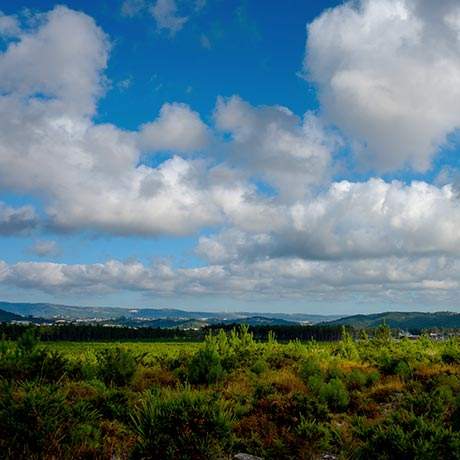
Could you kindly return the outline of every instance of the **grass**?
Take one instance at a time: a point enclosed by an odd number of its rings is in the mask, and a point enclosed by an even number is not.
[[[43,342],[41,346],[50,351],[56,351],[62,353],[66,358],[76,360],[83,360],[93,362],[96,360],[96,353],[102,350],[119,347],[138,355],[142,354],[146,354],[146,359],[162,356],[174,357],[186,353],[193,353],[200,347],[200,342],[168,341],[164,342],[156,341],[120,341],[102,342],[98,341],[92,342],[69,342],[61,341],[59,342]]]

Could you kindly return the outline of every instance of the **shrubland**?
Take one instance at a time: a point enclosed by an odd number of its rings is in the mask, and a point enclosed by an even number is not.
[[[245,452],[267,459],[319,459],[325,457],[343,459],[460,459],[460,341],[455,338],[437,343],[424,336],[417,340],[395,340],[384,325],[370,338],[364,334],[355,340],[344,330],[340,341],[326,343],[293,341],[280,344],[272,333],[264,341],[257,341],[247,328],[211,332],[201,343],[192,344],[130,343],[99,344],[92,353],[77,353],[61,344],[41,343],[32,329],[27,329],[15,340],[1,340],[0,345],[0,452],[4,459],[223,459],[229,459],[237,452]]]

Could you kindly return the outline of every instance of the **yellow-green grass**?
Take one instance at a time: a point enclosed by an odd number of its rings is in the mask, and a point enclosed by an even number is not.
[[[42,342],[42,345],[49,349],[58,351],[62,353],[67,357],[73,359],[78,359],[91,361],[95,359],[95,355],[98,351],[109,348],[120,347],[127,349],[137,354],[147,354],[146,358],[164,355],[173,356],[185,353],[191,353],[197,350],[200,344],[197,342],[174,342],[170,341],[162,342],[156,342],[148,341],[144,342],[136,341],[118,341],[102,342],[98,341],[90,342],[77,342],[62,341],[58,342]]]

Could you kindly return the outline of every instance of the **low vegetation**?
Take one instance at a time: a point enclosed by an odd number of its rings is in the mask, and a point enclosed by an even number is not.
[[[16,340],[1,340],[0,347],[0,451],[5,459],[204,459],[230,459],[236,452],[244,452],[267,459],[314,459],[318,458],[359,459],[460,459],[460,343],[457,339],[435,342],[424,336],[417,340],[395,340],[383,325],[369,338],[364,334],[356,341],[344,330],[340,341],[327,343],[293,341],[280,344],[273,333],[258,342],[247,328],[210,333],[201,343],[131,343],[67,344],[38,341],[34,328],[24,329]]]

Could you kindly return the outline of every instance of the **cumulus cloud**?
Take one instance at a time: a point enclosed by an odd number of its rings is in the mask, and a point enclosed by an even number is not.
[[[155,4],[150,8],[151,13],[155,20],[159,30],[167,30],[172,36],[182,29],[186,22],[188,21],[188,17],[178,15],[177,6],[175,0],[156,0]]]
[[[446,141],[448,135],[460,127],[460,7],[457,1],[447,0],[433,2],[426,0],[361,0],[357,2],[349,2],[326,11],[309,25],[305,65],[306,74],[318,86],[321,105],[327,117],[341,129],[354,141],[359,160],[365,165],[384,171],[410,166],[421,171],[428,169],[433,156]]]
[[[168,150],[182,152],[190,152],[205,147],[209,139],[208,127],[202,122],[198,113],[191,110],[186,104],[176,103],[169,104],[167,103],[162,106],[158,117],[155,121],[141,125],[139,140],[140,145],[143,150]]]
[[[19,35],[20,29],[17,18],[14,16],[5,15],[1,10],[0,12],[0,36],[7,37],[13,37]]]
[[[0,261],[0,283],[6,286],[37,290],[52,294],[63,292],[83,294],[133,291],[164,296],[183,294],[190,296],[216,295],[246,299],[299,299],[307,297],[310,301],[338,300],[343,301],[352,299],[363,298],[368,302],[382,299],[412,303],[419,293],[426,299],[443,297],[447,301],[454,301],[458,298],[460,282],[460,262],[458,258],[435,257],[416,259],[391,257],[380,259],[335,262],[327,261],[307,261],[296,258],[260,261],[248,264],[211,265],[204,267],[176,269],[163,263],[147,266],[135,261],[125,262],[111,260],[104,263],[71,265],[46,262],[22,262],[10,265]]]
[[[33,230],[38,227],[39,219],[34,210],[31,206],[24,206],[17,208],[11,207],[0,201],[0,236],[6,236],[26,234],[30,233]]]
[[[207,129],[197,114],[183,104],[165,104],[157,120],[146,124],[137,132],[124,131],[111,124],[97,124],[90,117],[102,91],[109,44],[106,36],[88,16],[63,7],[58,7],[48,13],[38,16],[39,26],[22,31],[19,42],[10,43],[0,57],[0,186],[10,190],[38,193],[44,198],[51,226],[69,230],[90,229],[119,234],[186,234],[221,221],[223,214],[213,198],[205,168],[198,162],[175,157],[155,168],[143,163],[143,149],[151,151],[165,149],[187,151],[198,149],[206,143]]]
[[[334,183],[324,192],[310,200],[287,206],[278,206],[276,210],[277,220],[267,219],[261,227],[263,232],[247,232],[237,229],[227,230],[217,235],[199,238],[198,254],[214,263],[228,263],[240,260],[288,257],[298,257],[306,260],[375,258],[393,255],[402,257],[460,253],[460,238],[457,230],[460,225],[460,201],[457,193],[451,185],[439,187],[422,182],[413,182],[409,186],[397,181],[389,183],[379,179],[371,179],[367,182],[355,183],[345,181]]]
[[[267,106],[255,107],[236,96],[227,99],[219,98],[216,105],[215,116],[216,125],[221,130],[231,134],[232,138],[229,161],[233,161],[247,169],[255,176],[261,176],[264,180],[278,189],[282,195],[291,199],[301,198],[311,186],[320,183],[328,176],[332,152],[337,142],[333,135],[326,132],[318,118],[313,113],[306,113],[302,121],[284,106]]]
[[[308,112],[301,118],[282,106],[254,106],[236,96],[218,99],[214,114],[216,133],[187,104],[165,103],[158,114],[133,132],[95,121],[97,103],[106,85],[105,70],[110,49],[109,39],[90,17],[63,7],[33,17],[29,27],[10,21],[9,32],[17,37],[0,51],[0,189],[40,196],[50,228],[73,231],[82,230],[125,235],[183,235],[218,227],[218,233],[200,237],[197,252],[208,264],[198,268],[175,268],[163,263],[147,266],[137,262],[108,261],[104,263],[75,265],[25,262],[14,264],[0,262],[0,281],[3,285],[49,292],[107,292],[124,290],[169,295],[217,295],[268,298],[314,298],[388,295],[394,298],[414,298],[416,292],[457,294],[460,280],[460,203],[457,184],[451,185],[452,172],[445,171],[434,186],[424,182],[405,183],[374,178],[363,182],[331,182],[334,154],[341,141],[324,126],[317,114]],[[382,169],[396,168],[408,162],[423,170],[438,146],[457,125],[456,103],[458,85],[451,84],[448,107],[445,93],[448,79],[457,82],[457,55],[451,40],[460,40],[460,18],[454,2],[442,2],[434,15],[432,2],[412,1],[368,0],[360,4],[346,4],[326,12],[309,27],[308,60],[310,74],[320,87],[320,99],[327,113],[351,138],[368,145],[361,148],[370,163]],[[15,208],[0,203],[0,235],[22,234],[37,227],[39,219],[31,206]],[[56,255],[55,242],[42,240],[34,246],[35,254],[44,257]],[[153,168],[150,157],[167,150],[172,156]],[[415,82],[406,83],[400,76],[414,70]],[[442,49],[447,70],[440,72]],[[441,73],[438,87],[434,84],[435,72]],[[270,186],[264,194],[260,182]],[[422,53],[420,47],[435,43]]]
[[[2,95],[13,95],[32,98],[31,102],[42,99],[48,99],[56,109],[64,110],[73,115],[85,115],[94,113],[96,98],[102,94],[104,81],[102,72],[107,64],[109,44],[106,36],[91,17],[59,5],[53,10],[37,17],[38,24],[36,28],[21,30],[20,41],[10,43],[5,51],[0,54],[0,84]]]

